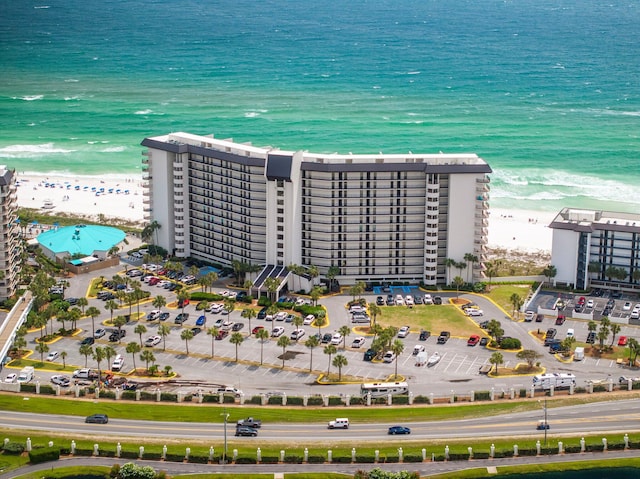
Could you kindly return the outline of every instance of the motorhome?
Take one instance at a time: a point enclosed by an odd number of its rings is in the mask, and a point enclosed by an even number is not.
[[[408,382],[379,382],[377,383],[363,383],[361,386],[361,397],[367,397],[369,394],[371,398],[386,397],[390,394],[392,395],[407,395],[409,392]]]
[[[19,383],[24,383],[29,382],[34,379],[35,372],[34,367],[30,366],[25,366],[21,371],[17,379],[18,384]]]
[[[570,373],[547,373],[549,374],[536,375],[533,379],[533,386],[536,388],[540,388],[544,390],[548,390],[552,388],[556,389],[563,388],[567,388],[576,383],[575,375]]]

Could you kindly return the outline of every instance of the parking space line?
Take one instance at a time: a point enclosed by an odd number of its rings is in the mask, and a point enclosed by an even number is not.
[[[456,368],[455,372],[457,373],[461,367],[465,364],[466,361],[468,356],[465,355],[463,359],[461,360],[460,365]]]

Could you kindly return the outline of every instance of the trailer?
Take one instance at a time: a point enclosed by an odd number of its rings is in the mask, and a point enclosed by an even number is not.
[[[553,387],[555,389],[564,388],[568,388],[571,386],[576,384],[576,379],[574,374],[568,373],[547,373],[549,374],[536,375],[533,379],[533,385],[535,388],[539,388],[543,390],[549,390]]]
[[[19,383],[24,383],[29,382],[34,378],[35,372],[34,367],[30,366],[25,366],[21,371],[17,379],[18,384]]]

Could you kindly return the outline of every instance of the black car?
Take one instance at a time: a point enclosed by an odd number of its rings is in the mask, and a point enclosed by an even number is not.
[[[231,329],[235,332],[239,331],[244,328],[244,323],[240,322],[238,323],[234,323]]]
[[[392,294],[389,294],[386,299],[386,304],[389,305],[393,305],[395,304],[395,300]]]
[[[202,328],[198,327],[193,327],[195,328],[191,328],[191,333],[192,331],[193,336],[195,336],[202,332]]]
[[[266,318],[267,314],[267,308],[265,307],[260,310],[257,315],[257,319],[261,319],[263,320]]]
[[[94,415],[87,416],[85,420],[85,423],[93,423],[104,424],[108,423],[108,416],[105,414],[92,414]]]
[[[489,342],[489,338],[486,337],[482,337],[479,342],[480,346],[486,346]]]
[[[376,303],[378,306],[382,306],[385,305],[385,301],[383,297],[382,296],[378,296],[376,299]]]
[[[555,328],[549,328],[546,333],[545,335],[545,339],[552,339],[556,337],[557,331]]]
[[[542,314],[537,314],[535,320],[537,322],[542,322],[544,319],[544,315]]]
[[[423,304],[423,297],[419,295],[414,295],[414,304],[417,305]]]
[[[436,305],[441,305],[442,303],[442,298],[438,296],[435,296],[433,299],[433,304]]]
[[[175,324],[181,324],[188,320],[189,316],[189,313],[179,313],[176,317],[174,321]]]
[[[166,320],[170,317],[170,313],[166,312],[162,312],[161,314],[160,312],[159,318],[158,316],[159,321],[164,321]]]
[[[586,343],[591,344],[595,344],[596,334],[594,331],[590,331],[592,332],[589,332],[586,341]]]
[[[376,354],[374,350],[372,349],[368,349],[364,354],[363,360],[366,361],[371,361],[375,358]]]
[[[91,337],[86,337],[81,341],[81,345],[92,345],[95,343],[95,339]]]
[[[388,435],[406,434],[410,434],[411,432],[410,428],[402,426],[393,426],[388,429]]]
[[[126,331],[124,330],[115,330],[117,331],[113,331],[109,337],[109,341],[112,342],[117,342],[119,341],[126,336]]]
[[[437,342],[439,344],[445,344],[448,340],[450,337],[450,332],[446,331],[442,331],[439,336]]]
[[[322,336],[321,343],[328,343],[330,342],[332,338],[332,334],[330,333],[326,333]]]
[[[253,437],[257,436],[258,432],[256,429],[249,427],[244,426],[240,426],[236,428],[235,436],[253,436]]]
[[[424,341],[426,341],[430,336],[430,331],[422,330],[421,331],[419,336],[419,340]]]

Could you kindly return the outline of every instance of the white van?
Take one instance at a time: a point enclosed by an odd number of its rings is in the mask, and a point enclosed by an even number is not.
[[[117,372],[121,371],[124,365],[124,359],[121,355],[117,355],[114,360],[111,367],[112,371],[116,371]]]
[[[336,418],[335,420],[329,421],[328,426],[329,429],[334,429],[339,428],[348,429],[349,427],[349,419],[347,418]]]
[[[576,336],[573,328],[569,328],[567,331],[566,337],[568,338]]]
[[[574,358],[573,356],[574,361],[580,361],[584,359],[584,347],[576,347],[574,351]]]

